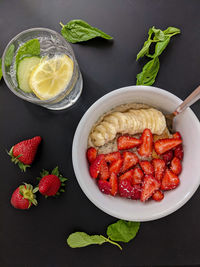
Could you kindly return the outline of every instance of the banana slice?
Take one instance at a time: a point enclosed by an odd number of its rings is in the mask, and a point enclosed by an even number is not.
[[[89,140],[93,142],[94,146],[101,146],[115,138],[117,133],[125,134],[126,133],[134,135],[135,134],[142,133],[145,128],[149,128],[153,134],[161,135],[166,127],[166,123],[164,115],[159,111],[153,108],[147,109],[139,109],[137,110],[131,109],[125,112],[113,112],[105,116],[93,130],[90,135]]]

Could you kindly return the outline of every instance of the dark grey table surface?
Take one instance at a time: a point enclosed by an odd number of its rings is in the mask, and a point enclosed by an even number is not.
[[[0,164],[1,168],[0,183],[0,266],[41,266],[45,267],[78,266],[200,266],[199,242],[200,238],[200,210],[199,189],[194,195],[189,202],[176,212],[162,219],[141,224],[140,230],[135,240],[124,245],[122,252],[117,248],[107,244],[100,246],[92,246],[80,249],[72,249],[67,246],[66,239],[71,232],[78,230],[85,231],[89,233],[105,233],[107,225],[117,220],[104,213],[93,205],[82,192],[76,180],[73,170],[71,156],[71,151],[73,136],[79,121],[87,109],[98,99],[106,93],[121,87],[136,84],[136,75],[141,69],[142,64],[136,61],[136,55],[146,38],[148,29],[153,26],[164,29],[169,26],[179,27],[182,31],[181,35],[174,37],[161,57],[161,67],[155,85],[171,92],[183,99],[199,84],[200,66],[200,20],[199,15],[200,1],[196,0],[100,0],[42,0],[19,0],[0,1],[0,53],[2,54],[6,45],[11,38],[23,30],[33,27],[46,27],[60,32],[59,21],[65,22],[75,18],[80,18],[114,36],[113,42],[98,39],[82,44],[73,45],[84,79],[84,87],[80,100],[71,109],[58,112],[52,112],[19,99],[9,91],[3,80],[0,83]],[[34,183],[37,176],[42,168],[51,169],[58,164],[63,174],[68,177],[66,193],[57,199],[50,198],[46,200],[39,197],[39,204],[37,208],[32,208],[27,212],[15,210],[9,203],[12,191],[23,181]],[[39,134],[44,138],[34,165],[24,174],[12,163],[4,151],[20,140],[32,137]],[[191,108],[200,119],[200,106],[198,102]]]

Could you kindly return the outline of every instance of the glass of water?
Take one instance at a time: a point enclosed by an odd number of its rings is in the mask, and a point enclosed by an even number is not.
[[[81,94],[83,85],[82,76],[72,48],[70,45],[61,35],[54,31],[46,28],[33,28],[24,31],[20,33],[11,40],[6,47],[3,54],[2,59],[2,67],[3,77],[8,87],[14,94],[22,99],[30,102],[47,108],[53,110],[61,110],[67,108],[71,106],[77,101]],[[63,56],[67,58],[71,62],[73,67],[70,70],[70,75],[67,83],[63,85],[62,90],[61,90],[51,98],[46,99],[39,96],[34,91],[28,90],[22,90],[19,85],[21,79],[28,79],[27,77],[31,75],[30,73],[26,74],[26,66],[23,66],[22,73],[20,77],[17,74],[18,68],[16,65],[16,56],[20,48],[26,43],[31,40],[35,40],[36,38],[39,42],[40,46],[40,56],[39,54],[40,61],[50,60],[56,57],[64,58]],[[10,57],[12,51],[12,58],[10,64],[8,64],[7,59],[8,55]],[[54,85],[50,84],[54,90]],[[28,61],[30,66],[30,60],[26,60]],[[58,62],[57,64],[55,68],[57,68]],[[66,77],[60,77],[64,79]]]

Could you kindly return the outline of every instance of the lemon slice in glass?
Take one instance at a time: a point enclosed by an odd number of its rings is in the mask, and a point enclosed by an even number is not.
[[[29,83],[30,87],[37,97],[42,100],[47,100],[53,98],[64,90],[71,79],[73,73],[73,69],[74,65],[72,59],[66,55],[57,55],[51,58],[44,58],[33,70],[30,76]]]

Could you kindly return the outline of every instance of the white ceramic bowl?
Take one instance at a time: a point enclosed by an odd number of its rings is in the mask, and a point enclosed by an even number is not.
[[[200,165],[199,160],[200,138],[200,122],[190,108],[178,116],[175,121],[175,129],[181,132],[183,138],[184,150],[183,169],[180,175],[180,185],[174,190],[165,192],[165,197],[161,202],[149,201],[144,203],[119,197],[114,197],[101,193],[97,185],[95,180],[90,177],[88,169],[88,164],[86,158],[87,141],[90,130],[92,126],[103,113],[118,105],[132,102],[148,104],[168,113],[172,112],[183,101],[167,91],[158,88],[146,86],[129,86],[111,92],[105,95],[93,104],[83,116],[78,126],[73,140],[72,157],[75,174],[79,184],[86,196],[99,208],[105,212],[117,218],[133,221],[148,221],[157,219],[163,217],[172,213],[185,204],[192,196],[197,189],[200,183]]]

